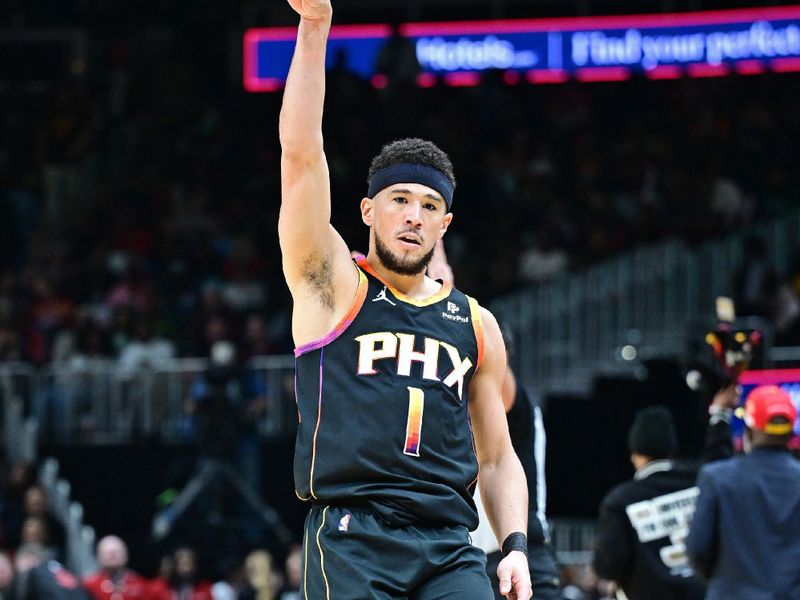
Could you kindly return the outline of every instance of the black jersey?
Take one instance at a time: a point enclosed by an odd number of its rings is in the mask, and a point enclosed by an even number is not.
[[[421,301],[407,297],[380,279],[363,257],[356,260],[360,278],[356,300],[343,321],[325,338],[296,349],[296,394],[300,420],[296,443],[294,472],[297,495],[303,500],[335,505],[368,508],[390,525],[464,525],[474,530],[478,516],[472,498],[478,467],[468,410],[468,387],[482,357],[483,334],[479,307],[475,301],[447,284],[436,295]]]

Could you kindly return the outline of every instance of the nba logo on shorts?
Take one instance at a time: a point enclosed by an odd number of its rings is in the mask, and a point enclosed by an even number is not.
[[[349,522],[352,515],[348,513],[341,518],[338,525],[338,530],[340,531],[347,532],[349,528]]]

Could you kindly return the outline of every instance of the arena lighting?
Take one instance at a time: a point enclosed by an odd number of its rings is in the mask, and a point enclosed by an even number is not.
[[[684,77],[718,77],[733,74],[754,75],[766,72],[800,72],[800,5],[684,13],[568,18],[420,23],[400,25],[399,34],[412,44],[421,68],[420,84],[426,87],[439,83],[456,86],[477,86],[484,71],[499,70],[513,76],[503,77],[506,82],[524,80],[530,83],[559,83],[573,79],[584,81],[622,81],[639,74],[654,80]],[[248,29],[244,35],[243,77],[245,89],[252,92],[276,91],[283,87],[290,64],[297,28],[266,28]],[[329,70],[338,64],[365,80],[383,82],[375,78],[377,59],[392,33],[390,25],[336,25],[331,30],[327,63]]]

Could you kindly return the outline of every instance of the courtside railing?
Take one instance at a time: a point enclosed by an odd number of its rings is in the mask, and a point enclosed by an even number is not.
[[[122,368],[113,360],[83,360],[64,363],[52,363],[36,370],[26,365],[10,365],[0,370],[0,390],[9,401],[4,402],[5,422],[25,423],[26,419],[37,424],[40,442],[60,444],[124,444],[139,440],[156,439],[167,444],[184,444],[196,441],[197,427],[196,418],[209,365],[205,359],[173,359],[153,367],[131,370]],[[255,414],[253,425],[258,433],[269,439],[295,435],[297,414],[294,396],[294,359],[291,355],[255,357],[249,361],[242,373],[231,381],[231,401],[237,409]],[[6,448],[22,448],[20,440],[24,428],[4,427]],[[36,442],[35,434],[28,444]],[[258,406],[247,406],[252,401]]]
[[[581,566],[590,564],[594,554],[595,541],[597,533],[597,521],[593,519],[554,518],[549,520],[552,546],[557,560],[560,565],[572,565]]]

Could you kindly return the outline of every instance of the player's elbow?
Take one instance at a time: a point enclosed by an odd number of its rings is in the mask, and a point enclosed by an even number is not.
[[[309,176],[319,173],[325,173],[325,159],[324,155],[321,151],[315,152],[305,148],[295,148],[288,150],[283,150],[281,157],[281,180],[284,191],[292,188],[296,185],[301,185],[308,180]],[[284,194],[284,201],[286,194]]]
[[[496,440],[492,440],[492,444],[484,444],[480,446],[478,456],[482,476],[486,473],[498,473],[498,476],[517,475],[524,472],[509,438],[504,436]]]
[[[305,128],[301,128],[289,126],[282,122],[279,131],[279,139],[282,152],[281,157],[283,162],[287,161],[312,162],[319,159],[323,152],[323,138],[321,132],[313,132],[309,131]]]

